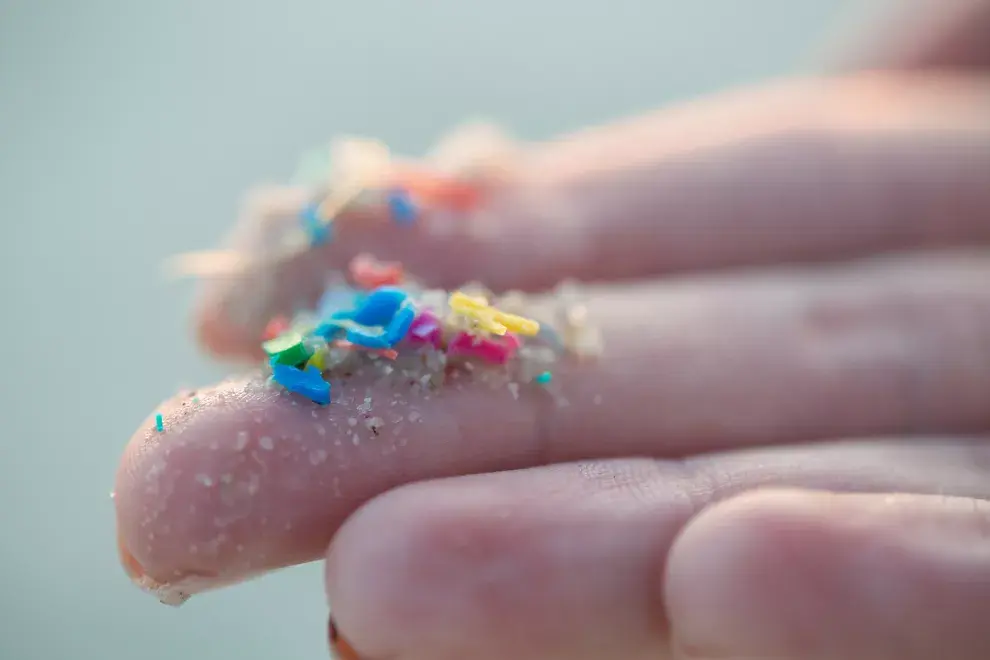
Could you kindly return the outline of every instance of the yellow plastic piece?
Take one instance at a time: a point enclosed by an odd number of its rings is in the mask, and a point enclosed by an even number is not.
[[[539,333],[540,326],[537,321],[504,312],[490,306],[484,297],[473,297],[459,291],[451,294],[448,303],[453,312],[470,318],[483,330],[496,335],[504,335],[508,330],[521,335],[533,336]]]
[[[325,351],[321,349],[314,352],[305,365],[306,369],[312,366],[316,368],[321,372],[325,370]]]

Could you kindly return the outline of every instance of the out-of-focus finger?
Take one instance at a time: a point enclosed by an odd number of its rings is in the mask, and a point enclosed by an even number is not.
[[[839,64],[846,68],[901,69],[968,69],[983,70],[990,69],[990,3],[986,0],[898,0],[887,3],[856,28],[856,33],[845,37]]]
[[[789,660],[929,660],[933,658],[981,660],[990,656],[990,613],[990,500],[948,496],[954,486],[951,481],[927,495],[841,494],[783,491],[754,493],[717,505],[691,522],[675,544],[668,560],[666,590],[668,611],[681,658],[722,660],[759,658]]]
[[[408,271],[442,287],[454,287],[478,279],[495,290],[548,288],[566,276],[587,280],[614,280],[681,271],[848,258],[885,250],[976,244],[990,240],[990,84],[978,78],[885,77],[864,75],[843,80],[794,82],[722,96],[536,146],[524,155],[514,182],[494,197],[485,212],[454,221],[427,213],[413,227],[399,228],[387,222],[347,223],[334,242],[276,267],[259,269],[254,275],[210,280],[204,288],[195,317],[203,343],[219,355],[254,355],[265,324],[274,316],[313,302],[323,288],[328,268],[342,268],[360,251],[404,262]],[[303,189],[286,189],[265,193],[251,208],[239,241],[263,245],[271,227],[294,223],[307,197]]]
[[[912,441],[841,443],[812,447],[767,449],[678,461],[625,460],[578,464],[426,482],[401,488],[379,497],[349,519],[332,543],[327,560],[327,586],[332,612],[342,638],[367,657],[403,660],[453,660],[458,659],[579,660],[668,658],[671,627],[663,597],[664,566],[672,544],[697,511],[747,489],[770,485],[872,492],[894,490],[982,496],[990,495],[987,458],[990,448],[984,440],[922,439]],[[682,576],[670,573],[694,556],[709,557],[749,530],[747,517],[739,525],[729,516],[725,536],[710,541],[704,551],[682,545],[668,571],[674,593],[672,620],[677,633],[679,607],[688,607],[692,588],[717,589],[701,560]],[[753,600],[770,608],[775,592],[813,601],[820,594],[802,587],[817,576],[810,556],[788,559],[780,530],[771,530],[782,548],[766,553],[786,571],[805,571],[807,580],[779,581],[767,569],[759,575],[766,592]],[[819,555],[851,556],[839,539],[817,539]],[[718,634],[718,626],[704,626],[704,609],[700,610],[696,634]],[[844,611],[854,615],[859,599],[841,602]],[[736,602],[745,616],[745,601]]]
[[[380,364],[333,382],[334,403],[321,407],[269,384],[261,377],[242,378],[164,403],[162,433],[148,421],[133,435],[118,472],[116,505],[123,550],[149,581],[199,590],[320,556],[336,527],[362,502],[397,485],[426,479],[591,458],[682,455],[752,446],[865,435],[980,431],[990,428],[990,288],[990,267],[985,257],[925,257],[878,264],[605,290],[589,301],[589,318],[604,325],[605,354],[596,362],[556,364],[550,385],[505,382],[480,370],[430,390]]]

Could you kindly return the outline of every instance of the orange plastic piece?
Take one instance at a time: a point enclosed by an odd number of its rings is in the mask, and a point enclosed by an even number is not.
[[[367,289],[372,289],[380,287],[400,284],[404,278],[404,271],[401,263],[393,262],[379,262],[369,255],[362,254],[357,256],[350,262],[349,269],[352,280],[358,285]]]
[[[407,170],[397,173],[396,182],[398,186],[404,189],[418,202],[427,207],[445,207],[456,211],[465,212],[475,210],[482,200],[482,192],[476,185],[432,173],[413,170]]]
[[[374,349],[356,344],[344,339],[340,339],[333,342],[334,347],[346,350],[363,350],[375,355],[391,360],[395,360],[398,356],[398,352],[393,349]]]
[[[263,332],[263,340],[268,341],[274,339],[290,329],[291,325],[289,321],[285,316],[280,315],[272,318],[266,326]]]

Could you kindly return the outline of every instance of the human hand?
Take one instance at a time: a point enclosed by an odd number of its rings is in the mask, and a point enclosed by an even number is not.
[[[168,434],[139,431],[127,449],[116,488],[121,548],[131,573],[190,592],[234,582],[280,567],[327,556],[327,588],[342,633],[368,658],[655,658],[673,654],[701,658],[984,658],[990,656],[985,605],[989,600],[990,448],[983,435],[990,426],[990,256],[990,85],[976,73],[913,72],[790,83],[724,97],[532,149],[515,195],[505,197],[494,232],[412,235],[355,233],[274,273],[277,289],[265,295],[216,282],[205,292],[199,318],[203,341],[220,355],[252,353],[263,322],[294,292],[318,289],[317,269],[363,250],[404,261],[412,271],[448,286],[482,275],[494,288],[541,288],[566,275],[611,282],[594,290],[588,309],[604,328],[606,353],[597,364],[557,367],[554,376],[570,406],[559,409],[538,396],[468,387],[392,400],[394,394],[357,381],[333,405],[312,414],[250,376],[174,400],[163,408]],[[348,424],[366,386],[388,417],[381,437]],[[265,195],[258,203],[293,213],[304,197],[290,188]],[[528,200],[550,196],[578,215],[544,217]],[[262,305],[256,315],[231,319],[244,294]],[[702,274],[631,285],[620,280],[704,270]],[[748,266],[778,266],[760,273],[734,272]]]

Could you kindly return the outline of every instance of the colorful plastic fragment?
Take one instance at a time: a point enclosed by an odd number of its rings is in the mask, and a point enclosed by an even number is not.
[[[158,432],[164,432],[163,419],[163,415],[159,413],[155,417],[155,427]]]
[[[387,202],[390,214],[395,223],[401,225],[410,225],[414,223],[418,215],[418,211],[414,202],[411,197],[405,190],[399,189],[395,189],[390,191],[387,197]]]
[[[423,311],[415,318],[410,327],[407,336],[408,341],[413,344],[429,344],[438,350],[442,345],[442,341],[443,333],[440,321],[431,311]]]
[[[483,297],[473,297],[459,291],[451,294],[449,301],[449,305],[454,312],[469,318],[482,330],[498,335],[503,335],[510,330],[519,334],[529,336],[534,336],[539,333],[540,324],[536,321],[519,316],[503,312],[489,305],[487,300]]]
[[[364,326],[357,324],[350,324],[346,331],[345,337],[350,342],[367,348],[382,349],[386,349],[390,347],[387,337],[385,328],[378,326]]]
[[[316,332],[329,341],[339,334],[341,330],[345,331],[347,340],[355,344],[377,349],[389,349],[404,338],[415,317],[415,311],[405,291],[394,287],[379,287],[360,300],[354,310],[334,312],[329,318],[322,321]]]
[[[277,338],[277,337],[290,329],[291,325],[289,321],[286,317],[280,315],[271,319],[267,325],[263,333],[263,339],[267,341]]]
[[[345,337],[350,342],[370,348],[381,349],[390,348],[404,338],[415,316],[415,312],[411,306],[405,306],[399,309],[387,326],[365,326],[353,323],[347,325]]]
[[[476,185],[447,177],[440,176],[435,173],[409,170],[399,173],[397,180],[400,187],[413,197],[428,207],[440,207],[459,212],[470,212],[478,207],[482,199],[481,192]]]
[[[350,261],[346,279],[336,274],[313,310],[301,311],[295,319],[273,318],[266,327],[264,348],[269,355],[273,381],[322,403],[329,401],[329,385],[322,374],[345,378],[369,368],[376,377],[392,375],[401,382],[440,385],[459,371],[472,372],[484,383],[509,383],[511,389],[526,381],[546,386],[554,377],[548,369],[559,355],[572,351],[574,342],[558,328],[521,315],[530,309],[523,298],[503,297],[505,312],[489,302],[488,295],[472,295],[468,290],[451,292],[431,289],[409,279],[401,263],[379,261],[369,254],[359,254]],[[292,250],[327,243],[338,221],[386,214],[394,225],[410,225],[432,216],[433,211],[463,213],[474,212],[493,188],[483,185],[477,163],[487,162],[482,154],[444,163],[429,158],[425,168],[390,159],[386,150],[371,159],[368,147],[357,142],[357,147],[321,166],[325,180],[318,183],[327,193],[300,212],[299,219],[308,241],[291,241]],[[376,205],[375,213],[349,213],[356,206]],[[501,376],[489,367],[509,366]],[[557,319],[563,311],[558,310],[546,318]],[[375,359],[397,360],[393,366]],[[427,345],[433,350],[416,351]]]
[[[330,241],[330,223],[322,220],[319,214],[319,206],[314,203],[303,208],[300,214],[300,220],[303,228],[309,240],[310,246],[320,246]]]
[[[311,354],[305,343],[303,335],[297,332],[290,331],[264,343],[263,349],[275,363],[294,367],[307,361]]]
[[[305,368],[308,369],[312,367],[321,372],[325,370],[325,365],[326,355],[325,350],[319,349],[314,352],[306,363]]]
[[[360,286],[367,289],[373,289],[383,286],[397,285],[403,281],[404,275],[402,264],[394,262],[378,262],[369,255],[361,254],[354,258],[349,265],[351,279]]]
[[[323,321],[314,329],[313,334],[329,342],[342,333],[351,323],[345,320],[335,318],[331,317]]]
[[[304,370],[278,363],[273,361],[272,366],[274,381],[285,387],[288,391],[302,395],[319,404],[324,405],[329,404],[331,400],[330,396],[331,388],[330,384],[322,378],[320,371],[314,367],[308,367]]]
[[[477,336],[466,332],[461,332],[454,337],[447,348],[448,354],[453,356],[460,355],[479,358],[494,364],[505,364],[513,357],[520,346],[520,340],[510,332],[498,338]]]
[[[404,338],[407,334],[416,316],[416,311],[411,303],[407,302],[397,310],[386,328],[385,337],[389,347],[393,346]]]
[[[346,319],[365,326],[384,326],[388,324],[403,305],[407,302],[408,294],[399,288],[391,287],[379,287],[363,298],[351,312],[344,312],[334,315],[340,319]]]

